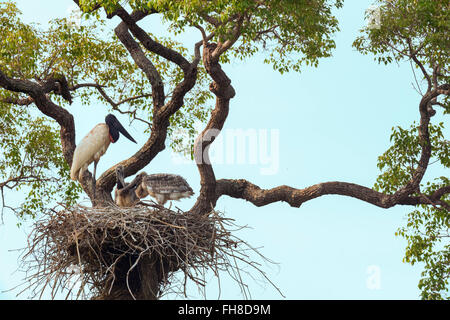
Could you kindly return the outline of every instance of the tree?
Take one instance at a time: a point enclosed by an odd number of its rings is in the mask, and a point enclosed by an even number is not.
[[[146,123],[149,128],[149,138],[133,156],[108,169],[97,180],[95,206],[109,206],[112,202],[111,194],[115,181],[115,168],[122,164],[125,176],[132,176],[150,163],[155,156],[165,148],[168,134],[173,148],[181,147],[174,128],[180,126],[187,128],[191,135],[191,152],[201,177],[201,188],[195,204],[187,213],[202,215],[209,213],[221,196],[247,200],[259,207],[282,200],[293,207],[300,207],[304,202],[329,194],[349,196],[386,209],[399,205],[414,206],[426,211],[414,211],[410,216],[412,230],[403,229],[399,232],[411,241],[405,259],[412,262],[425,260],[430,277],[423,279],[424,298],[438,298],[448,283],[448,245],[438,252],[432,246],[447,237],[450,184],[444,176],[424,187],[422,180],[433,156],[444,168],[449,166],[449,145],[442,135],[443,124],[432,125],[430,121],[438,106],[449,113],[448,97],[450,90],[448,70],[448,1],[416,0],[379,1],[380,28],[367,28],[353,44],[360,52],[374,54],[379,62],[411,60],[419,70],[428,87],[419,104],[420,123],[408,131],[397,127],[392,134],[393,146],[379,158],[379,167],[382,173],[373,188],[346,182],[324,182],[302,189],[285,186],[263,189],[244,179],[216,179],[213,167],[209,161],[208,149],[223,127],[228,115],[230,102],[235,94],[231,81],[221,66],[233,59],[247,59],[260,50],[266,54],[266,61],[278,72],[299,71],[305,65],[317,66],[320,58],[329,57],[335,45],[332,36],[338,29],[338,22],[331,11],[344,5],[342,0],[284,1],[275,0],[151,1],[129,0],[126,7],[117,0],[73,0],[93,24],[76,29],[64,19],[53,21],[49,30],[43,31],[21,22],[17,8],[10,1],[0,6],[3,39],[0,53],[1,121],[14,121],[10,129],[5,124],[1,143],[11,149],[0,171],[5,179],[0,188],[31,187],[32,192],[20,210],[21,214],[43,212],[46,204],[55,199],[69,206],[75,203],[82,190],[92,199],[91,172],[85,173],[79,187],[67,179],[75,146],[75,128],[69,105],[75,98],[87,104],[95,98],[108,103],[112,110],[128,113],[132,119]],[[190,28],[199,30],[199,39],[189,56],[189,50],[170,39],[160,39],[140,27],[138,21],[155,14],[168,23],[170,31],[176,34]],[[38,144],[44,141],[51,146],[40,164],[27,163],[33,148],[27,139],[19,139],[31,122],[38,126],[32,131],[42,133],[46,139],[37,137]],[[116,16],[121,20],[111,39],[106,40],[101,31],[103,11],[109,19]],[[194,137],[193,120],[207,122],[199,137]],[[47,198],[40,202],[41,196],[35,192],[35,181],[40,181],[41,193],[46,192]],[[57,180],[65,183],[64,187],[48,192]],[[59,168],[57,177],[46,171],[39,168]],[[134,111],[124,111],[119,108],[124,103],[130,104]],[[210,98],[216,101],[212,111],[205,106]],[[36,106],[40,118],[31,113],[30,105]],[[430,229],[425,238],[418,236],[423,228]],[[430,215],[432,219],[423,221],[419,217]],[[12,137],[21,142],[11,144]]]
[[[444,168],[449,168],[449,143],[444,137],[442,131],[444,127],[443,123],[433,124],[430,119],[436,114],[435,107],[442,108],[444,114],[450,113],[449,95],[450,86],[448,69],[450,60],[449,51],[449,1],[429,1],[425,0],[413,1],[397,0],[399,1],[378,1],[380,28],[369,28],[363,31],[365,35],[360,37],[354,42],[354,46],[363,53],[373,53],[379,62],[390,63],[394,61],[412,61],[416,69],[420,70],[420,77],[417,81],[417,89],[422,97],[419,104],[420,122],[412,125],[410,129],[394,128],[391,137],[393,146],[379,157],[378,166],[382,172],[373,189],[394,195],[405,186],[411,185],[410,195],[422,200],[416,205],[416,210],[409,213],[407,226],[399,229],[398,234],[406,238],[408,242],[404,259],[407,263],[425,262],[425,268],[419,285],[424,299],[440,299],[448,295],[448,289],[450,269],[450,246],[448,242],[450,221],[448,195],[450,189],[448,177],[442,176],[428,182],[422,180],[432,158],[434,163],[438,162]],[[420,89],[425,82],[425,90]]]

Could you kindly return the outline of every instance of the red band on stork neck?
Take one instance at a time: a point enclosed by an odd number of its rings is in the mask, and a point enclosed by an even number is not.
[[[114,143],[115,142],[110,134],[109,133],[109,138],[112,143]]]

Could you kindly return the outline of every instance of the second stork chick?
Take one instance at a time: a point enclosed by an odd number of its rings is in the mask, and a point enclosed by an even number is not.
[[[182,198],[190,198],[194,193],[192,189],[184,178],[178,175],[163,173],[147,175],[145,172],[141,172],[142,180],[136,190],[136,194],[138,198],[143,198],[149,195],[156,199],[159,204],[163,206],[168,200],[178,200]]]

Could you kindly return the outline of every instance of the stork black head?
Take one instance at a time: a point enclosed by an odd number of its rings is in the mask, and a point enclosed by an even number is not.
[[[108,114],[105,119],[105,123],[108,124],[111,141],[114,143],[118,141],[120,134],[118,133],[121,133],[130,140],[135,143],[137,143],[132,137],[125,129],[114,115],[110,114]]]

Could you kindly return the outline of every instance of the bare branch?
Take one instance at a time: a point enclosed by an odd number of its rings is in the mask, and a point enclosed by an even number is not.
[[[241,34],[241,28],[244,21],[244,16],[242,15],[238,16],[235,27],[234,27],[232,32],[231,37],[224,42],[218,44],[217,51],[213,54],[218,60],[218,57],[232,46],[239,38]]]
[[[343,195],[361,200],[382,208],[389,208],[396,205],[408,205],[429,204],[420,197],[414,197],[398,198],[394,195],[387,195],[357,184],[342,182],[329,182],[321,183],[302,189],[297,189],[287,186],[281,186],[270,189],[262,189],[248,181],[243,179],[236,180],[222,179],[217,181],[216,195],[217,199],[224,195],[236,198],[244,199],[252,203],[256,206],[264,206],[276,202],[282,201],[287,203],[293,207],[299,207],[305,202],[326,195]],[[450,192],[450,186],[446,186],[428,197],[434,201],[439,200],[443,195]]]
[[[117,28],[116,26],[115,32],[119,39],[129,52],[131,56],[137,65],[145,74],[149,80],[152,87],[152,94],[154,106],[156,108],[161,108],[165,101],[164,86],[160,75],[156,68],[151,61],[147,58],[139,45],[132,37],[129,33],[126,23],[121,22]]]
[[[33,103],[34,101],[31,97],[23,98],[17,98],[7,97],[0,100],[2,102],[12,104],[23,106],[27,106]]]
[[[7,90],[27,94],[34,102],[39,110],[45,115],[53,119],[59,124],[62,150],[64,157],[69,166],[72,164],[73,154],[76,146],[75,143],[75,127],[73,115],[65,109],[51,101],[49,97],[48,92],[61,89],[57,86],[58,79],[52,77],[52,78],[40,84],[27,80],[10,78],[0,69],[0,86]],[[92,194],[90,179],[91,175],[87,170],[81,182],[84,189],[88,195]]]
[[[420,51],[422,46],[419,46],[415,51],[414,49],[410,38],[406,39],[409,49],[409,57],[418,65],[422,72],[428,84],[427,92],[431,91],[432,89],[432,81],[423,64],[419,61],[417,57],[417,53]]]
[[[209,161],[208,148],[215,138],[211,133],[220,132],[228,116],[230,99],[234,97],[235,93],[234,89],[231,85],[231,81],[222,69],[218,61],[214,56],[217,46],[216,44],[206,43],[203,48],[203,61],[206,71],[214,81],[210,85],[210,91],[216,95],[216,104],[209,121],[205,128],[197,138],[194,145],[194,155],[201,178],[200,182],[201,186],[200,194],[196,202],[191,210],[192,213],[204,214],[211,211],[216,202],[215,192],[216,186],[216,180],[212,166]]]
[[[190,67],[190,64],[187,59],[183,57],[180,53],[174,50],[164,46],[160,43],[155,41],[141,28],[136,24],[137,21],[149,14],[150,13],[139,11],[135,11],[131,16],[122,7],[115,12],[122,20],[126,25],[131,32],[140,42],[146,49],[176,64],[186,73]]]

